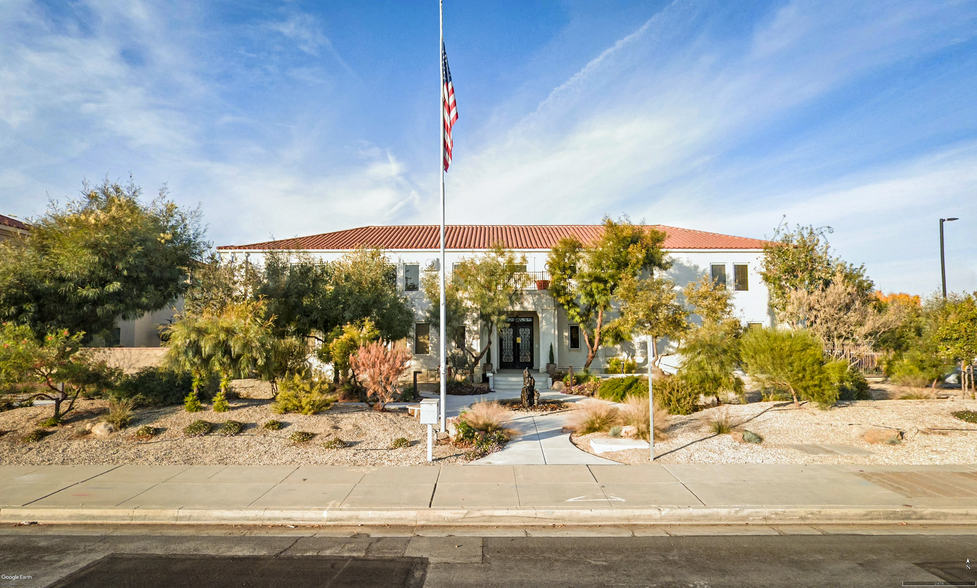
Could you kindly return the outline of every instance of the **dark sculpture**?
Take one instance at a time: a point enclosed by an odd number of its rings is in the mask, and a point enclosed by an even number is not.
[[[524,385],[521,392],[522,405],[527,408],[539,405],[540,392],[535,387],[535,380],[530,374],[528,368],[523,371],[523,379]]]

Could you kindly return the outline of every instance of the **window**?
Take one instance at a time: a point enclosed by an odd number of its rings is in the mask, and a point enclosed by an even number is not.
[[[430,353],[430,325],[427,323],[416,323],[414,333],[414,355],[425,355]]]
[[[419,286],[419,265],[414,264],[410,265],[404,264],[404,291],[417,291]]]
[[[461,349],[465,349],[466,345],[466,329],[464,325],[455,326],[454,341],[456,348]]]
[[[748,282],[748,265],[744,265],[734,264],[734,289],[737,291],[748,291],[749,287]]]
[[[580,329],[578,325],[569,325],[569,349],[580,349]]]
[[[725,264],[713,264],[711,267],[711,274],[713,282],[718,286],[725,288],[727,283],[726,276],[726,268]]]

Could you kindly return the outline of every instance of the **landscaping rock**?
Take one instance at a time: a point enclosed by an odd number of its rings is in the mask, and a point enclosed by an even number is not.
[[[755,433],[748,430],[744,430],[742,434],[743,441],[749,443],[758,444],[762,443],[763,440],[761,436]]]
[[[865,431],[861,436],[862,439],[869,443],[877,444],[882,443],[894,444],[902,441],[903,437],[903,433],[896,429],[886,429],[872,428]]]
[[[625,438],[636,438],[638,435],[638,431],[636,426],[629,425],[622,427],[621,432],[621,436]]]
[[[107,437],[116,431],[115,426],[109,423],[105,422],[101,422],[91,427],[91,433],[96,436],[101,437]]]
[[[565,387],[564,383],[560,380],[558,380],[553,383],[551,390],[556,391],[562,391],[566,388]]]

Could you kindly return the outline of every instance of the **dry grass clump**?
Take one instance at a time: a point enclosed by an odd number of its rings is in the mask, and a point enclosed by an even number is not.
[[[466,411],[460,415],[460,420],[468,425],[472,430],[488,433],[493,433],[497,431],[506,431],[506,425],[512,420],[512,411],[496,402],[492,401],[482,401],[474,404]]]
[[[713,416],[709,424],[709,427],[712,432],[717,435],[728,434],[733,431],[733,425],[728,413],[728,409],[724,406],[722,410]]]
[[[127,427],[132,421],[134,417],[133,412],[135,405],[135,398],[126,399],[110,398],[109,403],[109,410],[108,414],[104,416],[102,420],[115,426],[117,430],[121,430]]]
[[[569,425],[579,434],[586,434],[607,431],[618,423],[621,417],[619,410],[612,403],[594,399],[589,399],[577,402],[569,417]]]
[[[649,401],[647,397],[628,396],[624,401],[622,411],[623,420],[627,425],[636,426],[639,439],[648,440],[650,425]],[[655,440],[665,440],[668,436],[667,432],[671,424],[672,417],[669,413],[656,403],[654,416],[655,432]]]

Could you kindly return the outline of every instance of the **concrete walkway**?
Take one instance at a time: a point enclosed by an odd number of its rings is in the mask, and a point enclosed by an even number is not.
[[[688,465],[656,464],[644,466],[572,465],[460,465],[392,467],[276,466],[0,466],[0,522],[101,523],[169,523],[431,525],[771,524],[910,523],[977,525],[977,466]]]
[[[566,413],[519,415],[511,426],[521,432],[500,451],[475,462],[478,465],[544,465],[548,464],[579,465],[597,464],[616,465],[613,461],[598,457],[578,449],[571,443],[569,434],[561,431],[566,422]],[[494,393],[470,396],[446,396],[446,417],[451,418],[459,415],[461,411],[478,402],[520,398],[521,388],[507,387],[499,385]],[[576,402],[587,398],[582,396],[563,394],[559,392],[541,390],[540,398],[564,402]],[[534,373],[537,382],[545,384],[546,374]]]
[[[475,465],[521,465],[588,464],[621,465],[616,462],[595,456],[579,449],[570,441],[570,434],[562,431],[567,419],[567,413],[536,414],[527,414],[520,416],[513,421],[512,428],[519,430],[519,435],[515,436],[501,451],[494,453],[474,462]]]

